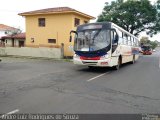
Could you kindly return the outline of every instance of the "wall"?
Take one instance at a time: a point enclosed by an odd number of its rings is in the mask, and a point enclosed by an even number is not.
[[[12,47],[12,39],[5,39],[5,47]],[[14,47],[19,47],[19,41],[26,41],[23,39],[14,39]]]
[[[8,35],[14,31],[15,30],[0,30],[0,39],[3,35],[4,36]],[[8,34],[5,33],[6,31],[7,33]]]
[[[19,48],[7,47],[5,48],[0,48],[0,55],[5,56],[9,55],[22,56],[38,57],[53,58],[59,58],[63,57],[61,55],[61,49],[59,48],[46,48],[40,47],[42,48],[29,48],[25,47]]]
[[[0,39],[1,37],[6,35],[5,32],[6,31],[0,31]]]
[[[26,46],[31,47],[52,47],[56,46],[57,47],[61,47],[61,43],[64,43],[64,47],[66,47],[66,42],[69,42],[69,33],[72,27],[72,18],[70,14],[57,14],[53,15],[44,15],[30,16],[26,16]],[[39,27],[38,24],[38,18],[45,18],[46,20],[46,26],[44,27]],[[48,43],[48,39],[56,39],[56,43]],[[31,38],[34,38],[34,44],[32,41],[31,43]],[[71,53],[65,53],[65,55],[69,54]]]
[[[12,40],[10,39],[5,39],[5,46],[8,47],[12,47]],[[14,41],[15,46],[18,46],[17,41],[16,43],[17,40]]]
[[[80,15],[74,14],[72,16],[72,29],[76,30],[77,27],[74,26],[74,19],[76,18],[80,19],[80,25],[85,24],[84,21],[87,21],[89,24],[90,21],[91,20]]]

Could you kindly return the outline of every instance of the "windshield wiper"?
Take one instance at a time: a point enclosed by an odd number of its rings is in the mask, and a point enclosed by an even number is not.
[[[99,34],[101,30],[98,30],[96,34],[94,35],[92,41],[93,39],[93,45],[94,43],[95,38],[99,35]]]

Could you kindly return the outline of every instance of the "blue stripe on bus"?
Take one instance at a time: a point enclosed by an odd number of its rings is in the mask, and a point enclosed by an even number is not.
[[[137,48],[132,48],[132,54],[139,54],[139,49]]]
[[[107,53],[103,51],[99,51],[96,53],[86,53],[78,51],[74,52],[79,56],[90,57],[94,57],[103,56],[107,54]]]
[[[135,50],[132,50],[132,54],[139,54],[139,51]]]

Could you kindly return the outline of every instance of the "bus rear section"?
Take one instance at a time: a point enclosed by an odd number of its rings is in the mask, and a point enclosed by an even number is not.
[[[151,46],[147,44],[142,46],[142,51],[143,55],[151,55],[152,53]]]

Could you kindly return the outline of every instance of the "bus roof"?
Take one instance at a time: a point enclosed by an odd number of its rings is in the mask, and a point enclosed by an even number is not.
[[[87,29],[97,29],[95,28],[99,29],[105,27],[112,28],[112,26],[120,30],[120,31],[124,32],[129,35],[135,38],[135,39],[139,39],[137,37],[125,30],[121,27],[112,22],[98,22],[94,23],[91,23],[80,25],[77,27],[77,31],[83,30],[88,28],[87,27],[89,28]]]

